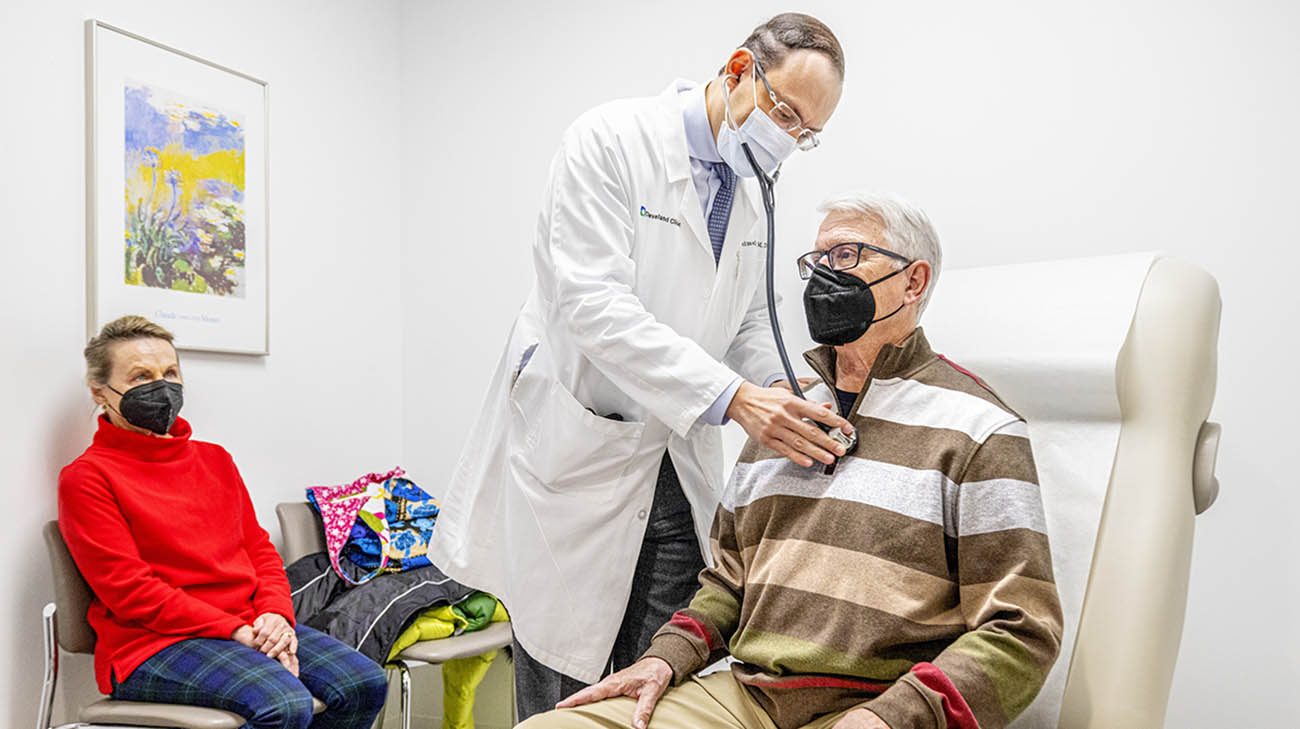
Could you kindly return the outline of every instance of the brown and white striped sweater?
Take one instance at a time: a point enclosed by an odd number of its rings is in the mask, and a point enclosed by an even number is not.
[[[673,667],[675,683],[729,653],[738,660],[731,669],[781,729],[796,728],[821,715],[857,706],[872,710],[894,729],[1000,729],[1023,710],[1037,694],[1058,652],[1063,626],[1036,475],[1025,422],[978,379],[933,352],[919,328],[902,345],[883,348],[849,418],[858,431],[861,447],[827,475],[821,465],[803,469],[751,440],[744,449],[727,486],[712,529],[714,567],[703,570],[695,599],[656,634],[646,655],[663,658]],[[810,399],[834,403],[834,349],[825,346],[804,355],[825,382],[809,392]]]

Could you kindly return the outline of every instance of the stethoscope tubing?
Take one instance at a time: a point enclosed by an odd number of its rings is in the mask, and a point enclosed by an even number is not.
[[[756,176],[761,192],[766,215],[767,231],[766,260],[766,298],[770,325],[786,379],[793,393],[802,399],[806,398],[795,375],[787,353],[778,319],[775,297],[774,271],[775,265],[774,202],[774,177],[769,177],[759,166],[747,142],[742,141],[741,146]]]

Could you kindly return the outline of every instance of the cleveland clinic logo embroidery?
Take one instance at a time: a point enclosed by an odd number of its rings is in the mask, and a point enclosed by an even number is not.
[[[681,224],[678,219],[669,217],[662,215],[649,212],[645,206],[640,206],[640,216],[643,217],[659,221],[669,223],[680,228]]]

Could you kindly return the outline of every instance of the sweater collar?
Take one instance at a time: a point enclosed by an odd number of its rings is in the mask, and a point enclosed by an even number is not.
[[[175,460],[186,454],[189,449],[192,432],[190,424],[182,418],[177,418],[170,432],[171,438],[163,438],[138,433],[121,428],[111,423],[106,415],[100,415],[99,426],[94,438],[94,445],[123,452],[138,460],[152,462],[159,462]]]
[[[884,379],[894,377],[909,377],[936,358],[921,328],[917,327],[899,344],[886,344],[880,351],[869,373],[868,380]],[[826,344],[804,353],[805,360],[824,381],[834,390],[836,379],[836,353],[834,347]]]

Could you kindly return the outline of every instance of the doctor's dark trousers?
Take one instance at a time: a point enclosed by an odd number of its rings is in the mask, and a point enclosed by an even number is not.
[[[658,475],[653,503],[647,518],[646,530],[635,571],[629,599],[605,674],[623,669],[632,664],[648,649],[652,636],[679,610],[686,607],[699,587],[697,577],[705,565],[700,551],[690,507],[670,458],[665,452]],[[589,685],[544,666],[532,658],[515,641],[515,686],[519,721],[554,708],[555,703]]]

